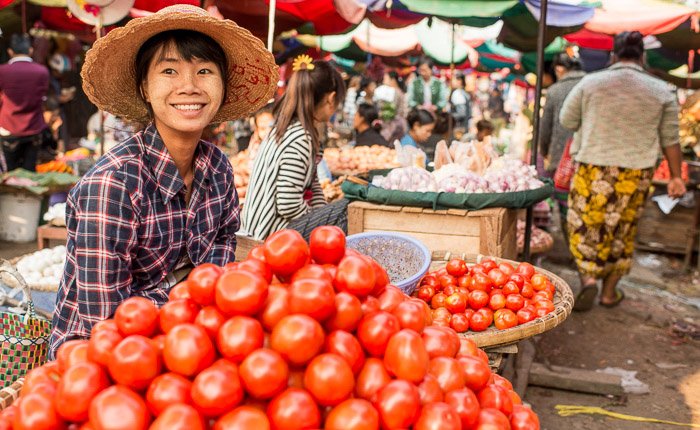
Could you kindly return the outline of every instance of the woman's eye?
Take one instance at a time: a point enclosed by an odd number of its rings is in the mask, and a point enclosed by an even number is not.
[[[162,73],[167,74],[174,74],[175,72],[175,70],[171,68],[167,68],[162,71]]]
[[[214,72],[210,69],[202,69],[198,72],[201,74],[211,74]]]

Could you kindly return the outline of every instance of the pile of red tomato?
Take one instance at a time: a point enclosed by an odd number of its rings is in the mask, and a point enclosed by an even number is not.
[[[90,340],[70,340],[59,348],[56,360],[28,373],[20,398],[0,414],[0,429],[152,430],[266,430],[325,429],[348,430],[394,429],[487,430],[539,430],[538,417],[522,403],[509,382],[489,370],[487,354],[449,328],[432,325],[431,309],[421,300],[409,297],[391,285],[384,269],[372,259],[345,248],[345,237],[340,229],[322,226],[314,231],[308,244],[297,232],[286,230],[274,234],[244,261],[221,268],[210,264],[201,265],[170,292],[170,301],[159,309],[148,300],[137,297],[127,299],[118,308],[113,318],[94,325]]]
[[[451,259],[445,267],[425,275],[414,295],[430,304],[432,311],[433,325],[448,326],[459,332],[473,331],[477,332],[485,330],[493,324],[498,329],[508,329],[546,315],[555,309],[553,302],[555,287],[548,277],[535,271],[534,267],[528,263],[520,263],[515,267],[507,262],[498,263],[490,258],[469,267],[462,259]]]

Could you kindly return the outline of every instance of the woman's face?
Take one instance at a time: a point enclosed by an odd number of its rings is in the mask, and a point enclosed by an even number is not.
[[[223,80],[220,70],[214,62],[196,59],[189,61],[182,59],[176,48],[172,46],[164,48],[164,55],[156,54],[156,58],[150,65],[142,88],[145,100],[151,105],[156,125],[161,134],[200,135],[219,110],[223,100],[224,90]]]
[[[358,113],[360,112],[356,112],[353,119],[353,128],[355,129],[359,129],[362,125],[364,122],[364,118]]]
[[[412,128],[412,132],[414,140],[418,143],[423,143],[427,141],[431,135],[433,130],[435,126],[435,123],[431,123],[423,125],[422,126],[419,122],[415,122]]]

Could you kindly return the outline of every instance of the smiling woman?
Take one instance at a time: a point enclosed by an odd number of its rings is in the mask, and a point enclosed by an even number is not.
[[[145,128],[104,155],[71,192],[67,204],[66,218],[68,234],[66,267],[59,290],[50,345],[52,355],[65,340],[88,337],[95,323],[110,317],[121,302],[132,296],[142,296],[160,305],[165,302],[170,288],[187,274],[192,264],[214,263],[221,266],[235,259],[236,233],[240,225],[239,206],[230,163],[219,149],[200,138],[209,123],[232,120],[256,111],[273,96],[278,76],[273,58],[260,41],[231,21],[214,19],[201,8],[176,4],[150,16],[133,20],[97,41],[87,55],[82,72],[83,86],[90,100],[101,109],[121,117],[147,124]]]

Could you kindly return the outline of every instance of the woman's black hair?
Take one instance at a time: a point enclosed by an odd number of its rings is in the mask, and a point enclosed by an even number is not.
[[[641,59],[644,53],[644,48],[643,35],[637,31],[627,31],[619,34],[615,37],[614,44],[614,53],[618,59],[623,59],[636,60]]]
[[[432,69],[434,66],[434,62],[431,58],[427,57],[423,57],[417,61],[416,65],[416,69],[425,64],[426,65],[430,68]]]
[[[376,107],[370,104],[366,103],[361,103],[357,109],[357,114],[364,120],[366,124],[373,128],[377,131],[380,131],[382,127],[381,121],[379,121],[379,116],[378,111]]]
[[[425,109],[417,108],[412,109],[407,116],[407,120],[409,129],[413,128],[414,124],[418,123],[422,126],[424,125],[436,123],[436,119],[434,115]]]
[[[555,66],[561,66],[570,71],[578,71],[583,70],[583,65],[579,57],[571,57],[567,52],[562,52],[555,57],[553,64]]]
[[[396,71],[393,70],[388,72],[387,73],[392,80],[396,81],[399,87],[402,91],[405,91],[405,84],[403,80]]]
[[[222,77],[224,91],[222,103],[227,100],[227,84],[230,74],[228,60],[222,47],[213,39],[205,34],[189,30],[170,30],[155,35],[142,44],[136,56],[134,67],[134,71],[136,79],[137,92],[142,98],[152,118],[152,112],[150,106],[146,101],[142,91],[142,85],[146,81],[148,70],[153,61],[160,61],[165,58],[168,48],[173,46],[184,60],[189,61],[196,59],[213,62],[217,66]]]
[[[369,77],[365,76],[363,76],[361,80],[360,87],[360,91],[365,91],[369,85],[370,86],[373,83],[377,84],[376,83],[376,81],[375,81]]]
[[[494,132],[494,126],[492,122],[491,124],[491,121],[484,119],[480,119],[476,124],[477,131],[479,132],[487,130]]]
[[[463,88],[466,88],[466,81],[464,73],[458,72],[455,74],[455,78],[459,81],[461,82]]]

